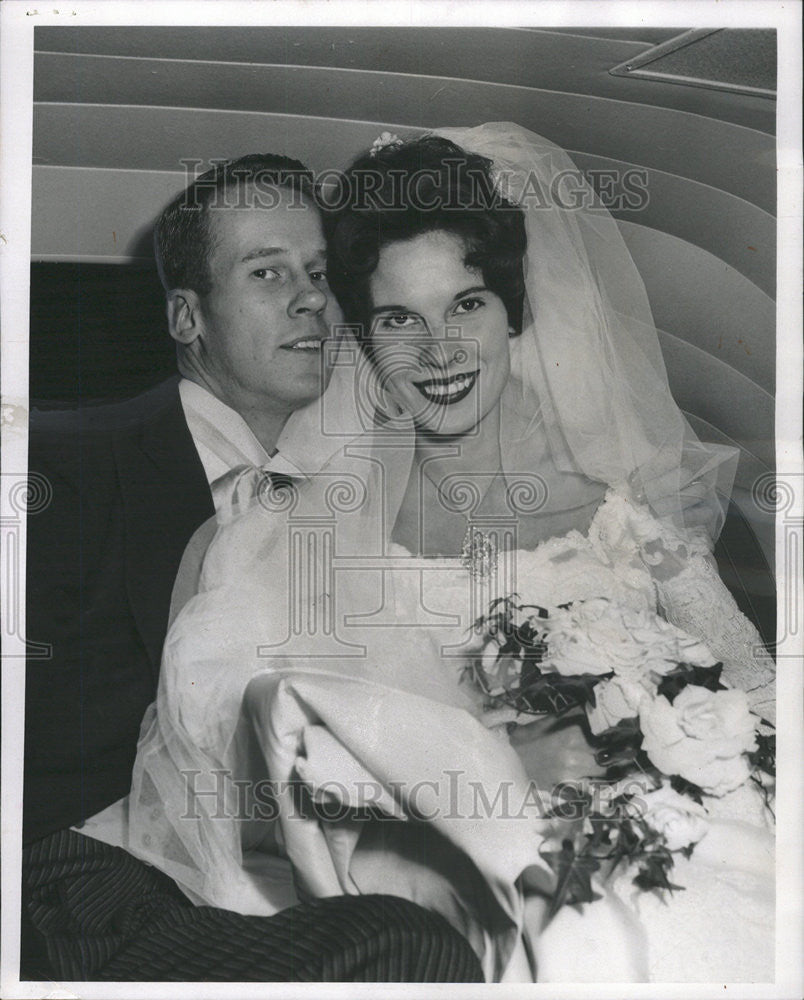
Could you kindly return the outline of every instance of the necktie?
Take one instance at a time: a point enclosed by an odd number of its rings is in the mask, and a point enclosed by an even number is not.
[[[258,501],[266,510],[282,511],[291,505],[296,487],[294,479],[287,475],[251,465],[240,465],[232,469],[214,481],[211,486],[214,506],[219,520],[226,522]]]

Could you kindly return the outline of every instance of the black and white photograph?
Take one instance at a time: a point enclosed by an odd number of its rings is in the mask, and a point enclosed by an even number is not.
[[[474,996],[488,983],[508,997],[800,997],[803,608],[801,3],[611,3],[80,3],[58,10],[9,0],[2,14],[2,209],[3,949],[3,997]]]

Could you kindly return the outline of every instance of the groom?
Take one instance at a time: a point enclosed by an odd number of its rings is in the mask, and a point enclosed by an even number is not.
[[[169,878],[106,842],[91,818],[128,793],[140,722],[155,694],[173,584],[185,545],[195,530],[231,499],[230,485],[244,468],[262,468],[284,477],[304,473],[304,456],[283,451],[282,431],[291,413],[317,400],[329,377],[321,366],[322,344],[340,314],[327,286],[322,227],[309,172],[297,161],[275,155],[252,155],[214,168],[191,184],[160,216],[155,245],[180,376],[126,403],[36,414],[31,417],[29,467],[48,478],[53,492],[51,505],[28,520],[27,635],[51,648],[47,658],[30,654],[26,675],[22,978],[69,980],[252,980],[479,981],[480,968],[467,943],[440,918],[401,898],[378,896],[328,898],[292,907],[273,917],[249,917],[191,904]]]

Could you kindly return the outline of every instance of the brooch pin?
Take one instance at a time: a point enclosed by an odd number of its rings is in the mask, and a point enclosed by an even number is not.
[[[493,575],[497,567],[498,555],[498,543],[496,534],[484,532],[467,521],[467,526],[461,549],[461,563],[468,570],[472,577],[483,580]]]

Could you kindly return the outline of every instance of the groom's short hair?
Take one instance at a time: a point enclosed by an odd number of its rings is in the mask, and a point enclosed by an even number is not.
[[[192,289],[202,296],[212,289],[210,258],[215,245],[210,220],[210,208],[247,207],[242,196],[250,184],[260,200],[255,202],[257,207],[269,207],[266,188],[284,188],[303,195],[311,196],[317,205],[318,191],[314,184],[313,174],[301,161],[277,154],[257,153],[218,163],[199,176],[162,211],[154,229],[155,254],[160,278],[166,291],[178,288]]]

